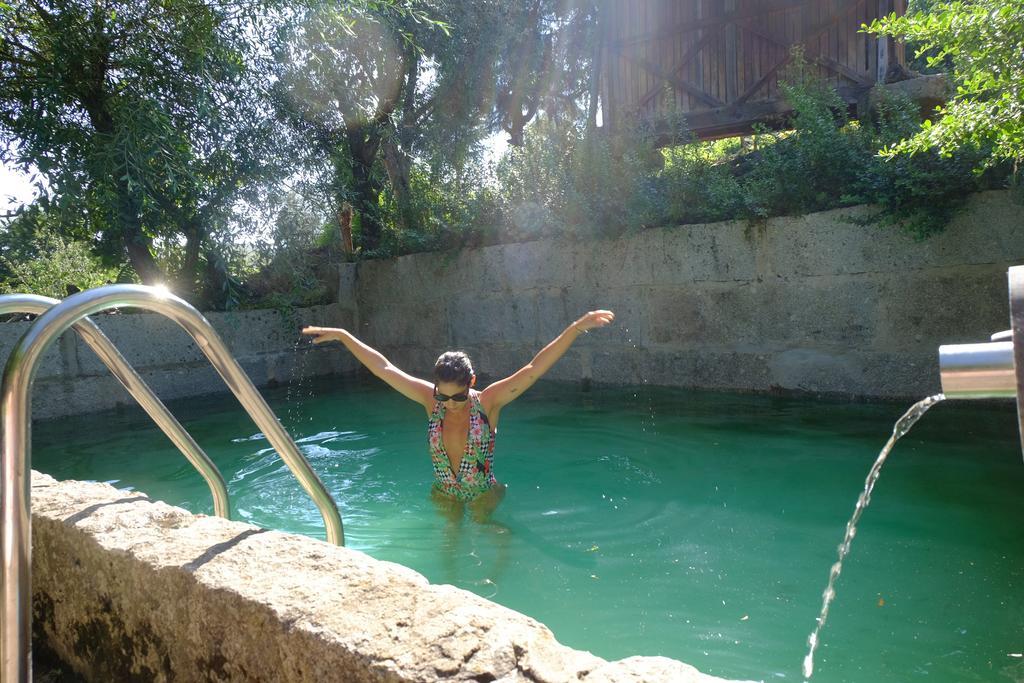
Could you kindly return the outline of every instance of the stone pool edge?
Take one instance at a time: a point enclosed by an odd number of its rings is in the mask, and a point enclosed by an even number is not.
[[[409,568],[309,538],[189,512],[148,498],[144,493],[120,491],[106,484],[58,480],[32,471],[33,612],[34,636],[87,680],[147,680],[430,681],[516,681],[606,683],[625,681],[683,681],[697,683],[725,681],[666,657],[633,657],[611,662],[558,643],[551,631],[538,621],[453,586],[434,585]]]

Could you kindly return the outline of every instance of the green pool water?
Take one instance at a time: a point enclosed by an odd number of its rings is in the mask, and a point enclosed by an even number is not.
[[[319,382],[265,393],[339,504],[349,546],[412,567],[437,583],[453,583],[547,623],[561,642],[612,659],[641,654],[673,656],[717,676],[763,680],[801,680],[800,667],[836,548],[868,470],[906,404],[858,404],[646,388],[598,388],[586,393],[571,385],[541,384],[503,411],[494,467],[509,493],[490,524],[453,523],[438,514],[428,498],[431,467],[425,444],[426,420],[423,409],[373,381]],[[1024,681],[1024,579],[1024,472],[1012,405],[945,402],[932,409],[891,454],[846,561],[816,661],[815,681]],[[129,410],[37,424],[33,467],[57,477],[111,482],[197,512],[212,513],[211,496],[199,476],[140,412]],[[324,538],[320,515],[233,399],[228,395],[169,404],[228,479],[235,519]]]

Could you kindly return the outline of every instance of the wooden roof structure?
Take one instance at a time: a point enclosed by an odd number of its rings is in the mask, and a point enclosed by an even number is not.
[[[602,38],[599,64],[602,125],[613,131],[637,118],[657,125],[669,117],[682,115],[696,138],[707,139],[749,133],[756,122],[777,120],[789,110],[779,92],[779,76],[790,61],[793,46],[802,46],[806,58],[851,106],[875,83],[885,82],[894,69],[905,68],[904,48],[893,41],[860,32],[861,25],[894,12],[905,13],[907,0],[604,0],[599,18]]]

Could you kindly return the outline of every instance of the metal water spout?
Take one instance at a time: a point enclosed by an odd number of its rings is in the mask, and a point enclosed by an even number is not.
[[[1024,454],[1024,266],[1014,266],[1008,270],[1010,319],[1011,329],[993,334],[990,341],[981,343],[944,345],[939,348],[939,361],[942,390],[947,398],[973,399],[984,398],[1015,398],[1017,405],[1019,431]]]

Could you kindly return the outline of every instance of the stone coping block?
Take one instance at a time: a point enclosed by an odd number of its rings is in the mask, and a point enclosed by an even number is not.
[[[533,619],[453,586],[432,584],[411,569],[307,537],[273,531],[215,517],[199,515],[104,484],[58,480],[32,472],[34,638],[88,680],[223,681],[468,681],[609,683],[631,681],[711,683],[724,680],[706,675],[689,665],[663,657],[633,657],[613,662],[559,644],[549,629]]]

